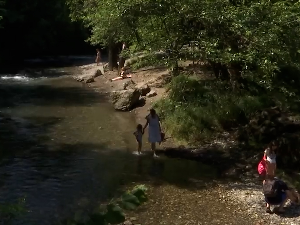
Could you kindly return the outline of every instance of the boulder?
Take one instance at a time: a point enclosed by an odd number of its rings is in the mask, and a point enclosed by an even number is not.
[[[86,83],[91,83],[95,81],[93,77],[90,77],[85,80],[83,81]]]
[[[90,69],[83,74],[78,76],[74,76],[73,78],[79,82],[90,83],[94,82],[95,81],[94,79],[99,76],[104,74],[103,73],[101,70],[102,69],[95,68],[91,68],[93,69]]]
[[[123,90],[134,89],[135,89],[135,87],[136,85],[134,81],[130,79],[131,80],[128,80],[123,83]]]
[[[146,95],[148,98],[149,98],[153,97],[157,95],[156,91],[152,90]]]
[[[136,90],[137,88],[140,92],[142,97],[143,96],[146,96],[151,90],[151,89],[148,84],[144,83],[139,83],[136,85]]]
[[[130,110],[139,102],[140,94],[139,90],[135,89],[131,89],[127,90],[115,91],[111,93],[111,98],[115,109],[121,111],[128,111]]]
[[[166,85],[171,82],[172,78],[172,75],[168,74],[164,74],[156,78],[149,80],[147,83],[149,87],[159,88],[163,88]]]
[[[104,75],[104,73],[100,70],[102,69],[97,69],[94,73],[94,78],[98,77],[99,76]]]

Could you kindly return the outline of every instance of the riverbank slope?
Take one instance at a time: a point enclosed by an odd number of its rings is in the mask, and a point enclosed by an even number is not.
[[[235,182],[229,181],[219,185],[218,200],[227,203],[233,212],[246,215],[248,223],[243,224],[296,224],[300,223],[299,213],[299,208],[294,206],[289,203],[287,206],[287,214],[284,216],[266,214],[264,210],[263,197],[261,190],[261,182],[256,174],[256,170],[253,166],[253,162],[259,161],[261,155],[251,155],[252,153],[240,155],[238,154],[240,146],[231,138],[229,134],[224,134],[224,136],[219,140],[196,147],[182,146],[178,147],[181,144],[170,138],[160,147],[167,156],[191,159],[199,161],[217,167],[221,176],[234,178]],[[167,91],[165,85],[168,81],[169,77],[169,71],[165,68],[159,68],[149,67],[130,72],[133,78],[110,82],[110,80],[118,75],[117,71],[106,71],[104,75],[96,77],[93,82],[88,85],[98,91],[108,94],[114,91],[123,90],[126,83],[133,81],[135,85],[146,84],[157,94],[152,97],[146,98],[144,104],[130,111],[134,114],[137,123],[144,123],[144,119],[147,114],[149,109],[159,100],[165,97]],[[196,224],[197,218],[193,217],[182,219],[185,216],[178,215],[178,211],[171,207],[166,217],[156,217],[159,205],[157,201],[151,201],[137,211],[131,214],[140,221],[144,221],[150,218],[149,224]],[[159,194],[165,196],[164,204],[177,206],[173,197],[167,198],[165,197],[174,195],[168,190],[168,196],[165,192],[166,187],[162,187],[162,190],[150,190],[150,196]],[[97,66],[93,64],[81,68],[83,74],[87,74],[97,70]],[[187,199],[191,196],[197,193],[193,191],[190,193],[183,191],[182,196]],[[192,208],[197,208],[197,203],[193,204],[189,203],[183,207]],[[222,219],[218,220],[212,220],[210,224],[218,224],[222,222]],[[203,75],[211,79],[211,74],[208,73]],[[229,224],[240,224],[239,222],[235,223],[233,221]],[[182,208],[184,204],[180,204]]]

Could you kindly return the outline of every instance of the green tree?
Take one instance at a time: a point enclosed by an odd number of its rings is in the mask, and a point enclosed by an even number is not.
[[[221,67],[234,86],[238,83],[243,73],[249,71],[255,71],[258,79],[271,79],[275,72],[283,66],[291,65],[299,67],[299,55],[298,51],[300,43],[297,38],[299,34],[299,21],[298,16],[300,12],[299,3],[295,1],[284,1],[230,0],[226,1],[218,0],[199,1],[195,0],[145,0],[123,1],[101,0],[68,0],[71,11],[72,19],[83,21],[85,25],[92,29],[92,34],[88,41],[94,44],[101,43],[108,46],[114,43],[125,40],[136,45],[149,52],[162,51],[167,54],[166,60],[169,66],[176,69],[179,59],[186,59],[190,57],[191,49],[186,46],[192,42],[197,43],[198,58],[210,62]]]

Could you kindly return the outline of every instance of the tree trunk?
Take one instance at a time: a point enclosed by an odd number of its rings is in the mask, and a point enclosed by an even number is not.
[[[125,58],[121,57],[120,56],[119,65],[119,71],[123,66],[124,68],[125,62]]]
[[[234,90],[236,90],[240,88],[240,82],[242,78],[241,73],[242,75],[242,70],[241,66],[237,63],[233,63],[229,64],[229,65],[227,70],[230,76],[230,81]]]
[[[112,43],[111,43],[108,48],[109,48],[108,61],[109,59],[109,70],[112,71],[113,71],[114,68],[118,68],[118,63],[117,65],[118,57],[118,51],[116,51],[116,45]]]
[[[208,60],[210,61],[208,61],[212,68],[214,72],[216,78],[224,81],[227,80],[229,80],[230,77],[226,66],[221,64],[222,63],[218,63]]]

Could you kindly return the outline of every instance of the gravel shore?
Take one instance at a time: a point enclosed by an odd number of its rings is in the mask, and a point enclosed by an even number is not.
[[[241,207],[245,208],[248,215],[255,220],[257,225],[264,224],[277,225],[282,224],[291,225],[295,225],[300,224],[300,206],[295,205],[290,202],[287,203],[285,209],[286,212],[282,215],[273,214],[269,214],[265,212],[265,206],[264,197],[262,193],[262,185],[258,184],[260,182],[254,183],[250,181],[243,183],[231,183],[224,185],[224,199],[229,200]]]

